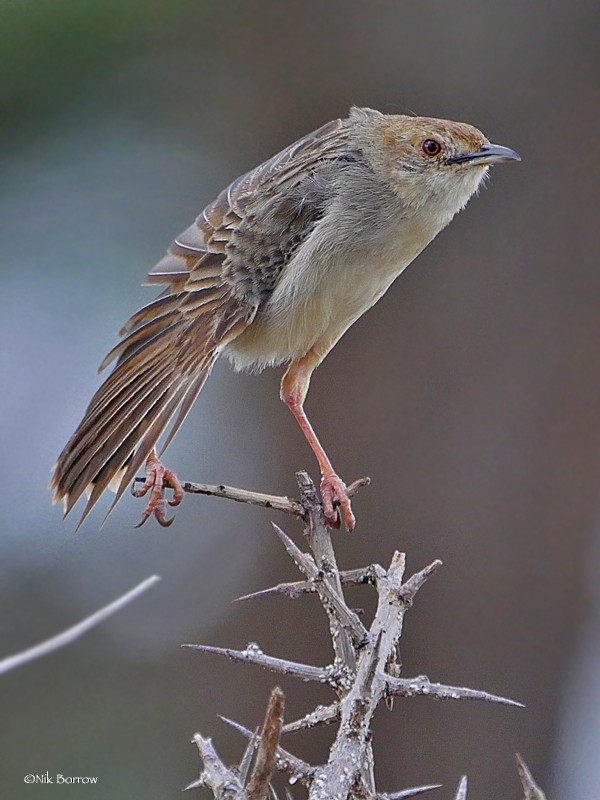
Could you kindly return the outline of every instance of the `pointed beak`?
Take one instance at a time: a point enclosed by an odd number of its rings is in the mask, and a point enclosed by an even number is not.
[[[474,165],[491,165],[511,161],[521,161],[520,156],[514,150],[500,145],[492,144],[484,144],[479,150],[473,153],[461,154],[447,159],[447,163],[453,164],[457,163],[470,162]]]

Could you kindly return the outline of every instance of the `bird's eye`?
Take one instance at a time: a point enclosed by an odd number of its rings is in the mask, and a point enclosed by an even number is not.
[[[440,153],[442,149],[441,144],[437,141],[433,139],[428,139],[423,142],[422,147],[423,152],[428,156],[436,156]]]

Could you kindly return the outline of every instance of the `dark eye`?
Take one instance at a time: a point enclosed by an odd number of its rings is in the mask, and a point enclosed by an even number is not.
[[[424,153],[429,156],[436,156],[441,152],[442,148],[440,143],[432,139],[428,139],[423,142],[422,148]]]

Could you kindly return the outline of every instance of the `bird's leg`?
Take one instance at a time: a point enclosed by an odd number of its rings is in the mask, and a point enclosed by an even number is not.
[[[145,481],[140,489],[134,490],[133,494],[137,497],[143,497],[150,491],[150,498],[142,514],[141,520],[136,527],[140,527],[153,514],[161,526],[166,527],[172,524],[174,517],[166,518],[166,503],[172,506],[177,506],[184,497],[183,487],[174,471],[166,468],[159,459],[155,448],[153,448],[146,461],[146,474]],[[168,501],[164,497],[166,487],[173,489],[173,499]]]
[[[300,359],[291,363],[282,379],[281,388],[281,398],[294,415],[318,461],[321,472],[321,491],[324,513],[329,525],[333,527],[339,526],[339,512],[337,506],[340,505],[347,531],[352,531],[356,524],[346,486],[336,473],[325,451],[319,441],[306,415],[303,406],[312,373],[323,357],[312,349]]]

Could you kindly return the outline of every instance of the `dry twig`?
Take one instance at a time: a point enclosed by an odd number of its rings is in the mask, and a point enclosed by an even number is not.
[[[279,496],[239,489],[221,484],[213,485],[191,482],[185,482],[181,485],[186,493],[199,494],[229,499],[234,501],[280,511],[297,516],[303,516],[304,510],[297,501],[284,496]]]
[[[8,657],[0,661],[0,675],[46,655],[71,643],[121,609],[151,587],[161,579],[157,576],[151,576],[125,594],[80,622],[57,635],[38,644],[26,650]]]
[[[270,781],[276,767],[276,757],[283,725],[284,697],[282,690],[276,687],[271,693],[260,738],[256,759],[252,773],[246,789],[248,800],[265,800],[269,792]]]
[[[198,733],[191,739],[197,746],[204,768],[198,780],[188,785],[184,791],[204,786],[208,787],[212,790],[216,800],[245,800],[245,794],[241,783],[235,772],[224,765],[213,746],[211,738],[204,738]]]

